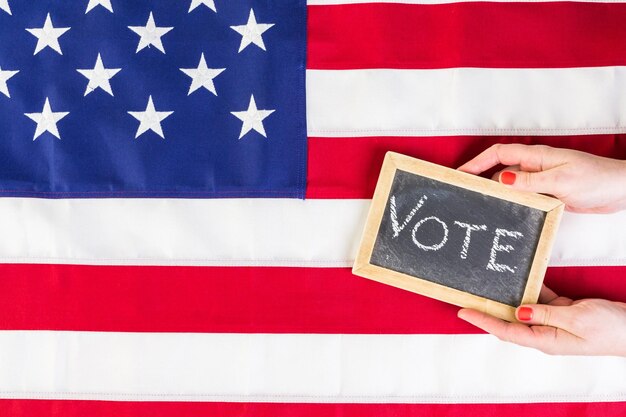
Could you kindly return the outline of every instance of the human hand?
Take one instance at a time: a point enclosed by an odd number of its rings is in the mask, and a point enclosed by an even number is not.
[[[458,313],[458,317],[496,336],[501,340],[536,349],[548,354],[577,355],[603,355],[626,356],[626,303],[597,299],[586,299],[575,301],[565,297],[560,297],[551,290],[544,286],[539,297],[540,304],[519,306],[516,310],[516,316],[520,323],[510,323],[475,310],[461,309]]]
[[[499,164],[507,166],[504,170],[497,172],[492,179],[516,189],[553,195],[565,203],[566,210],[584,213],[609,213],[626,209],[626,161],[601,157],[578,151],[539,145],[507,144],[495,144],[457,169],[474,174],[479,174]]]

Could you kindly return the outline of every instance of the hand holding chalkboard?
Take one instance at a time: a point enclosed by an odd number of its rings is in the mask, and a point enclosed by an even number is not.
[[[544,286],[541,292],[539,300],[541,304],[519,307],[516,314],[521,323],[509,323],[481,312],[470,309],[461,309],[458,313],[458,317],[496,336],[502,340],[537,349],[549,354],[582,355],[603,355],[626,356],[626,303],[599,299],[590,299],[574,300],[561,296]]]
[[[508,320],[514,320],[515,307],[523,303],[535,303],[537,299],[563,205],[560,201],[545,196],[515,191],[488,180],[390,152],[385,159],[368,218],[361,245],[353,270],[355,274],[455,304],[480,310]]]
[[[610,213],[626,209],[626,161],[602,157],[570,149],[554,148],[545,145],[495,144],[459,168],[459,170],[474,174],[480,174],[500,164],[508,167],[504,170],[496,173],[493,178],[515,189],[548,194],[555,196],[565,204],[567,210],[583,213]]]
[[[479,174],[499,164],[508,166],[503,170],[494,174],[493,179],[516,189],[548,193],[558,197],[566,204],[566,210],[588,213],[609,213],[626,209],[626,161],[601,157],[583,152],[537,145],[499,144],[490,147],[458,169],[473,174]],[[516,316],[520,323],[508,323],[484,313],[470,309],[462,309],[457,313],[459,317],[504,340],[524,346],[536,348],[546,353],[554,354],[614,355],[626,357],[626,303],[615,300],[589,299],[575,300],[560,296],[543,285],[539,298],[540,305],[526,304],[516,309]],[[619,224],[615,232],[620,233]]]

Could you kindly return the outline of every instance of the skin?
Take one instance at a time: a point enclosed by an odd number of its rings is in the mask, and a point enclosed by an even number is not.
[[[505,165],[504,169],[494,174],[493,179],[500,181],[503,170],[516,173],[515,181],[510,188],[553,195],[564,202],[568,211],[583,213],[611,213],[626,209],[626,161],[605,158],[577,151],[538,145],[533,146],[518,144],[498,144],[489,148],[458,169],[475,175],[499,165]],[[537,349],[548,354],[573,355],[603,355],[626,356],[626,303],[597,299],[572,300],[558,295],[544,285],[539,298],[539,304],[520,306],[516,311],[517,323],[510,323],[472,309],[461,309],[458,313],[459,318],[465,320],[502,340]],[[533,314],[531,320],[521,320],[519,313],[522,307],[530,308]]]
[[[574,150],[556,148],[540,145],[504,144],[495,144],[459,168],[459,170],[477,175],[498,165],[503,165],[507,167],[496,173],[492,179],[499,181],[502,171],[514,172],[516,176],[515,183],[509,187],[517,189],[552,195],[564,202],[568,211],[583,213],[611,213],[626,209],[626,161],[601,157]]]

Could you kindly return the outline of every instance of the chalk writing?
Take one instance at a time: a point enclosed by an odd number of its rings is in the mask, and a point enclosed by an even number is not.
[[[460,255],[461,259],[467,259],[468,251],[471,238],[471,232],[474,231],[480,231],[478,230],[486,231],[487,229],[486,225],[473,225],[457,221],[453,222],[462,228],[466,228],[466,232],[463,243]]]
[[[389,188],[374,206],[378,224],[374,225],[367,235],[367,239],[373,239],[368,260],[370,265],[401,273],[406,277],[413,277],[512,306],[520,305],[527,285],[547,212],[538,209],[440,180],[397,169],[394,173]]]
[[[416,213],[422,206],[427,199],[427,195],[423,195],[420,199],[417,204],[406,217],[401,227],[399,224],[397,218],[396,203],[395,196],[392,196],[390,200],[390,213],[392,225],[393,235],[394,238],[398,237],[400,233],[412,219]]]
[[[446,243],[448,239],[448,228],[446,223],[442,221],[438,218],[434,216],[430,216],[423,219],[418,222],[414,227],[412,231],[412,239],[415,244],[421,249],[428,251],[429,250],[438,250],[442,248]],[[429,220],[433,220],[437,222],[442,226],[444,234],[442,239],[440,243],[433,245],[425,245],[418,241],[416,237],[416,233],[419,227],[423,224]]]
[[[448,241],[449,233],[448,224],[436,216],[429,216],[423,218],[416,223],[412,229],[411,235],[413,243],[420,249],[426,251],[436,251],[444,247]],[[496,228],[492,245],[490,250],[490,254],[486,269],[493,271],[502,273],[507,272],[514,273],[517,267],[495,262],[498,251],[509,253],[515,249],[511,244],[502,245],[499,243],[501,237],[509,237],[517,239],[523,237],[523,233],[516,231],[511,231],[501,228]],[[400,226],[398,219],[395,195],[391,195],[389,202],[390,217],[393,235],[392,238],[397,238],[404,229],[412,220],[428,199],[428,195],[423,195],[415,206],[408,214]],[[437,223],[441,226],[442,232],[441,240],[437,243],[431,244],[425,244],[418,239],[418,229],[428,221],[433,221]],[[477,231],[488,231],[487,226],[467,223],[455,220],[453,224],[465,229],[460,255],[461,259],[467,259],[471,238],[471,233]]]
[[[508,271],[509,272],[514,273],[517,268],[516,266],[512,267],[505,264],[496,263],[496,258],[497,252],[504,252],[508,253],[515,249],[512,245],[500,245],[499,243],[500,237],[506,236],[518,239],[524,235],[520,232],[514,231],[510,231],[503,229],[496,229],[494,238],[490,254],[489,262],[486,267],[489,270],[500,272]]]

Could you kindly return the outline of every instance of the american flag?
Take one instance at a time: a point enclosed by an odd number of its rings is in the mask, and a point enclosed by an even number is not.
[[[477,2],[426,0],[167,0],[0,0],[0,239],[0,416],[123,416],[465,416],[623,416],[626,412],[626,359],[611,357],[556,357],[501,342],[456,318],[457,307],[353,276],[350,271],[383,155],[391,150],[455,168],[494,142],[540,143],[626,159],[626,4],[621,2]],[[602,216],[565,214],[545,281],[556,291],[571,297],[599,297],[626,302],[626,212]]]

